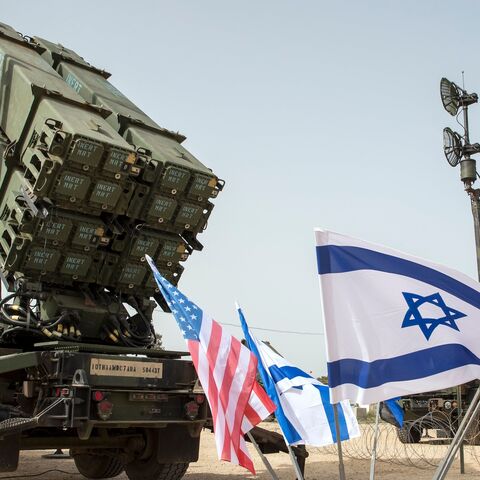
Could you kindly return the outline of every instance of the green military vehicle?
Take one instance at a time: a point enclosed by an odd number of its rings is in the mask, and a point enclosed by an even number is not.
[[[397,429],[397,436],[402,443],[418,443],[422,440],[422,436],[430,430],[436,430],[439,436],[434,438],[445,440],[453,437],[458,427],[458,391],[456,387],[430,392],[420,393],[402,397],[398,400],[404,411],[404,423],[400,429],[392,416],[382,405],[381,415],[384,420],[395,425]],[[478,382],[474,381],[461,386],[460,394],[461,410],[465,411],[471,402],[478,386]],[[474,423],[467,434],[466,442],[477,445],[480,441],[479,433],[480,431],[478,421]],[[431,440],[433,436],[427,438]]]
[[[108,81],[108,73],[91,65],[71,50],[42,39],[23,36],[8,26],[0,23],[0,150],[3,158],[0,167],[0,261],[5,294],[0,303],[0,472],[16,470],[20,450],[69,448],[79,472],[88,478],[111,478],[125,471],[130,480],[180,480],[190,463],[198,459],[200,432],[207,419],[207,406],[191,361],[182,358],[188,354],[156,348],[152,317],[155,296],[166,312],[168,308],[161,298],[145,260],[147,253],[154,259],[163,275],[176,285],[183,271],[182,264],[193,251],[203,249],[197,237],[205,228],[213,206],[211,202],[223,188],[223,182],[183,147],[184,136],[160,127]]]

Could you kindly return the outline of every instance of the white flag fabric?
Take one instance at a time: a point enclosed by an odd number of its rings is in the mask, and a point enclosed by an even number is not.
[[[258,368],[265,389],[277,407],[275,414],[280,427],[288,444],[295,445],[325,446],[336,443],[337,439],[334,416],[334,408],[329,399],[329,388],[308,374],[292,364],[254,336],[249,329],[242,311],[238,306],[238,311],[247,344],[258,360]],[[343,401],[337,405],[338,421],[341,441],[360,436],[358,424],[353,411],[348,401]]]
[[[328,375],[332,403],[347,399],[364,405],[400,396],[446,388],[480,378],[480,284],[466,275],[452,269],[390,249],[328,231],[316,230],[317,258],[324,312],[327,346]]]

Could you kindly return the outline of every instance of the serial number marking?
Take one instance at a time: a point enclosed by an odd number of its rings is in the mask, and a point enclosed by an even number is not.
[[[109,376],[147,378],[154,378],[159,379],[163,378],[163,364],[134,361],[120,361],[111,359],[93,358],[92,357],[90,365],[90,375]]]

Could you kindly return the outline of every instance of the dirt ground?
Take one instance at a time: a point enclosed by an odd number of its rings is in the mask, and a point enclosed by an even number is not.
[[[262,480],[271,478],[254,449],[250,446],[257,471],[257,477],[251,475],[240,467],[218,461],[213,436],[209,431],[202,432],[200,458],[198,462],[191,465],[184,479],[189,480],[219,480],[225,478],[231,480],[250,479],[257,478]],[[0,479],[13,478],[21,479],[40,478],[51,480],[79,480],[83,478],[76,470],[73,460],[57,460],[43,459],[42,455],[50,452],[24,452],[21,456],[19,468],[16,472],[0,474]],[[306,480],[338,479],[338,464],[336,455],[320,449],[312,449],[307,460],[305,476]],[[377,465],[377,472],[376,479],[381,480],[404,480],[408,479],[423,480],[432,479],[435,467],[419,468],[380,461]],[[345,467],[347,480],[368,480],[369,476],[370,460],[366,458],[362,460],[345,458]],[[478,479],[480,475],[480,465],[467,451],[466,460],[466,475],[461,475],[459,471],[459,463],[457,459],[447,477],[450,480],[463,480]],[[279,454],[267,455],[280,480],[294,480],[295,476],[287,454]],[[127,480],[126,474],[115,477],[119,480]],[[394,443],[389,436],[387,442]],[[397,452],[397,460],[402,460]]]

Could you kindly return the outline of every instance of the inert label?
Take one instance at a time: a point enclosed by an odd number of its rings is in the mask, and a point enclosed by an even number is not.
[[[78,79],[71,73],[68,73],[67,78],[66,76],[65,82],[78,93],[79,93],[82,87],[82,85]]]

